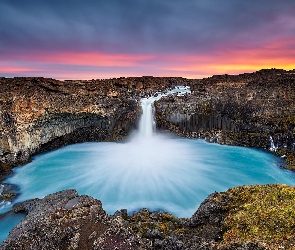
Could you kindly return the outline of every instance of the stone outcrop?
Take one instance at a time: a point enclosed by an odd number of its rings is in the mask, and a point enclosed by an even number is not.
[[[42,199],[32,199],[13,206],[15,212],[24,211],[28,214],[19,224],[12,229],[7,239],[0,245],[0,249],[104,249],[204,249],[238,249],[242,250],[253,249],[294,249],[294,225],[295,213],[289,209],[294,206],[295,188],[282,185],[265,185],[233,188],[221,193],[213,193],[201,204],[199,208],[190,219],[178,218],[166,212],[151,212],[146,209],[142,209],[136,213],[129,215],[126,210],[117,211],[114,215],[107,215],[103,209],[100,201],[85,195],[80,195],[74,190],[65,190],[47,196]]]
[[[179,85],[187,85],[191,87],[192,93],[182,97],[170,96],[162,98],[155,103],[157,123],[158,129],[171,131],[181,136],[196,138],[204,138],[208,141],[224,144],[263,148],[272,151],[285,159],[289,164],[289,168],[295,168],[295,76],[294,71],[288,71],[272,69],[237,76],[227,75],[215,76],[199,80],[194,80],[172,77],[155,78],[150,76],[86,81],[60,81],[52,79],[38,78],[0,78],[0,174],[12,167],[29,161],[31,155],[72,143],[88,141],[116,141],[124,139],[137,125],[140,112],[138,99]]]
[[[19,164],[27,162],[33,154],[72,143],[87,141],[113,141],[122,140],[137,124],[140,113],[139,98],[179,85],[189,85],[193,93],[180,97],[172,95],[165,97],[155,103],[157,125],[159,129],[171,131],[181,136],[192,138],[204,138],[208,141],[224,144],[263,148],[282,156],[290,164],[290,168],[295,165],[295,72],[273,69],[235,76],[224,75],[198,80],[191,80],[180,78],[160,78],[146,77],[83,81],[62,81],[40,78],[0,78],[0,174]],[[25,211],[27,215],[10,233],[9,237],[0,245],[0,249],[242,249],[294,249],[294,208],[295,193],[294,188],[280,185],[268,185],[233,188],[223,193],[214,193],[209,196],[190,219],[182,219],[164,212],[153,212],[143,209],[134,214],[128,214],[126,210],[117,211],[113,216],[106,214],[100,201],[86,195],[80,195],[74,190],[66,190],[39,199],[29,200],[14,206],[14,212]],[[1,189],[5,190],[3,199],[10,199],[12,187],[3,185]]]
[[[102,80],[80,81],[60,81],[52,79],[38,78],[0,78],[0,173],[8,170],[13,166],[29,161],[31,155],[47,150],[60,147],[72,143],[90,141],[115,141],[123,139],[133,129],[137,126],[139,116],[141,111],[138,102],[140,96],[152,94],[163,89],[171,88],[179,84],[186,84],[187,79],[177,78],[169,78],[139,77],[137,78],[125,78]]]
[[[294,165],[295,139],[295,75],[293,71],[273,70],[263,70],[253,73],[234,76],[225,75],[221,76],[215,76],[200,80],[196,80],[190,85],[192,94],[179,97],[171,95],[163,98],[155,103],[157,123],[158,129],[167,130],[172,131],[181,136],[192,138],[204,138],[208,141],[223,144],[262,148],[273,151],[275,153],[286,158],[290,165]]]

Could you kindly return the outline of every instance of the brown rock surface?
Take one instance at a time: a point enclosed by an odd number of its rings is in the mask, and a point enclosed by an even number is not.
[[[215,76],[193,82],[191,86],[192,94],[181,97],[174,96],[170,96],[163,98],[155,103],[156,110],[157,126],[159,129],[172,131],[181,136],[196,138],[204,138],[208,141],[223,144],[235,145],[261,148],[271,150],[281,156],[285,155],[289,159],[291,166],[293,157],[289,156],[295,153],[295,75],[293,71],[289,71],[270,69],[272,70],[263,70],[253,73],[231,76],[227,75]],[[271,145],[271,138],[272,138],[274,145]]]
[[[120,140],[136,127],[140,111],[138,99],[142,96],[151,94],[158,90],[167,89],[179,84],[183,84],[188,80],[180,78],[157,78],[151,77],[82,81],[60,81],[52,79],[38,78],[19,78],[0,78],[0,173],[9,169],[13,166],[29,161],[31,155],[46,150],[63,146],[71,143],[89,141],[113,141]]]
[[[35,199],[16,204],[13,208],[15,212],[24,211],[28,214],[19,224],[12,229],[7,239],[0,245],[0,249],[6,250],[15,249],[91,249],[176,249],[238,249],[242,250],[259,249],[294,249],[294,229],[293,225],[295,214],[290,210],[290,206],[294,206],[295,188],[283,185],[256,185],[252,186],[244,186],[230,189],[225,192],[211,194],[200,206],[190,219],[178,218],[166,212],[152,212],[144,208],[133,214],[128,215],[126,210],[117,211],[113,216],[106,214],[100,201],[85,195],[80,195],[74,190],[65,190],[47,196],[42,199]],[[256,220],[258,215],[261,220]]]

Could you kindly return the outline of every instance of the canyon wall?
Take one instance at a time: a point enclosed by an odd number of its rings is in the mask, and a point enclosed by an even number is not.
[[[192,138],[203,138],[211,142],[216,142],[223,144],[262,148],[269,150],[285,158],[290,165],[290,169],[294,165],[295,137],[295,75],[293,71],[289,71],[270,69],[272,70],[262,70],[251,74],[214,76],[209,78],[194,81],[190,86],[192,91],[191,94],[180,97],[173,95],[165,97],[155,103],[157,125],[158,129],[172,131],[180,136]]]
[[[120,78],[116,79],[83,81],[60,81],[52,79],[38,78],[0,78],[0,173],[7,171],[12,167],[29,161],[32,155],[44,151],[56,148],[72,143],[91,141],[118,141],[124,139],[132,130],[136,128],[141,111],[138,100],[143,96],[151,95],[157,90],[161,91],[179,84],[188,80],[180,78],[156,78],[148,77]]]
[[[155,105],[157,124],[158,129],[171,131],[181,136],[192,138],[204,138],[208,141],[223,144],[262,148],[284,157],[291,169],[295,166],[295,72],[272,69],[247,74],[215,76],[199,80],[195,80],[176,77],[153,77],[149,76],[86,81],[76,80],[59,81],[54,79],[36,78],[0,78],[0,173],[8,170],[12,167],[29,161],[31,156],[40,152],[56,148],[72,143],[88,141],[116,141],[124,139],[137,125],[141,110],[139,104],[139,98],[155,94],[155,92],[173,88],[178,85],[189,85],[193,93],[180,97],[173,95],[161,98]]]

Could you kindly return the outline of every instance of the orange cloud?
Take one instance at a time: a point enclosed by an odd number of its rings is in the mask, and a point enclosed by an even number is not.
[[[38,61],[44,63],[49,63],[70,65],[89,66],[112,67],[121,67],[132,66],[137,65],[138,62],[148,60],[153,58],[153,55],[121,54],[108,54],[97,52],[62,52],[58,53],[49,53],[37,54],[21,56],[23,60],[34,61]]]
[[[215,52],[214,51],[210,54],[206,55],[189,55],[167,56],[164,60],[173,62],[163,67],[163,70],[168,70],[172,72],[177,72],[185,77],[192,78],[201,78],[210,76],[216,74],[234,74],[257,71],[257,70],[269,68],[279,68],[287,70],[295,69],[295,50],[288,49],[291,45],[290,41],[280,42],[269,44],[263,48],[251,49],[240,49],[233,50],[225,48],[221,51]]]
[[[27,72],[38,71],[38,69],[37,68],[25,67],[1,67],[0,65],[0,74],[7,73],[23,73]]]
[[[109,54],[98,52],[63,52],[31,54],[10,56],[6,56],[6,58],[0,58],[0,74],[12,76],[39,76],[50,77],[60,79],[85,79],[108,78],[124,76],[140,76],[144,75],[163,76],[180,76],[190,78],[199,78],[208,77],[217,74],[236,74],[255,71],[265,68],[280,68],[290,70],[295,68],[295,51],[292,47],[295,39],[291,40],[280,40],[266,44],[260,48],[244,48],[240,49],[239,46],[224,46],[207,54],[193,54],[189,55],[185,54],[180,55],[154,54]]]

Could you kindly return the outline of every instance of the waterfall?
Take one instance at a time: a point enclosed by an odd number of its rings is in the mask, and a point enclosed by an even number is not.
[[[164,93],[156,93],[156,95],[148,98],[143,98],[141,101],[142,114],[140,119],[139,130],[139,135],[146,138],[148,137],[152,137],[155,132],[155,128],[154,107],[154,101],[158,101],[161,97],[166,96],[170,94],[175,94],[176,92],[178,96],[180,96],[186,93],[190,93],[190,91],[189,87],[181,86],[177,86],[175,89],[168,91]]]
[[[153,102],[154,102],[153,98],[145,98],[141,100],[142,115],[141,116],[139,130],[139,135],[143,137],[151,137],[155,131],[154,111],[154,109]]]
[[[102,201],[103,207],[108,214],[112,214],[117,210],[124,208],[132,212],[144,207],[154,211],[164,210],[180,217],[190,217],[205,198],[214,191],[224,191],[231,187],[242,185],[274,183],[284,183],[288,185],[295,185],[295,175],[277,167],[281,162],[276,157],[259,150],[240,147],[225,147],[221,145],[207,143],[203,140],[170,137],[169,134],[155,133],[154,129],[155,125],[153,107],[153,103],[164,95],[175,94],[182,94],[190,90],[183,87],[155,96],[141,100],[142,112],[139,130],[122,143],[108,142],[92,142],[70,145],[59,149],[35,156],[32,162],[14,169],[14,173],[4,183],[16,185],[20,191],[16,199],[10,204],[0,204],[0,214],[10,210],[14,203],[36,198],[41,198],[48,194],[65,189],[74,188],[81,194],[86,194]],[[0,215],[0,242],[7,236],[9,231],[14,225],[5,222]],[[271,148],[276,148],[271,137]],[[4,186],[0,184],[0,194]]]
[[[272,151],[276,152],[278,148],[279,147],[275,146],[273,139],[272,135],[271,137],[270,135],[270,146],[269,150]]]
[[[288,185],[295,185],[295,175],[276,167],[281,163],[274,156],[259,150],[240,147],[229,147],[208,143],[203,140],[196,140],[175,137],[170,138],[168,134],[155,133],[154,102],[165,95],[174,94],[180,95],[189,92],[189,88],[180,87],[162,94],[141,100],[142,112],[138,131],[131,136],[128,140],[121,143],[107,142],[93,142],[74,144],[59,149],[35,156],[32,162],[14,169],[14,174],[5,179],[5,183],[16,185],[20,191],[16,199],[10,203],[0,204],[0,214],[4,213],[11,209],[14,203],[41,197],[65,189],[75,188],[80,194],[86,194],[102,201],[104,210],[110,215],[123,208],[132,213],[144,207],[152,211],[164,210],[180,217],[190,217],[209,194],[215,191],[224,191],[231,187],[242,185],[274,183],[284,183]],[[18,223],[22,218],[15,219],[1,216],[0,221],[0,242],[5,239],[12,227]],[[271,136],[270,143],[272,149],[277,150]],[[0,194],[5,189],[4,185],[0,184]],[[12,213],[14,217],[21,215]]]

